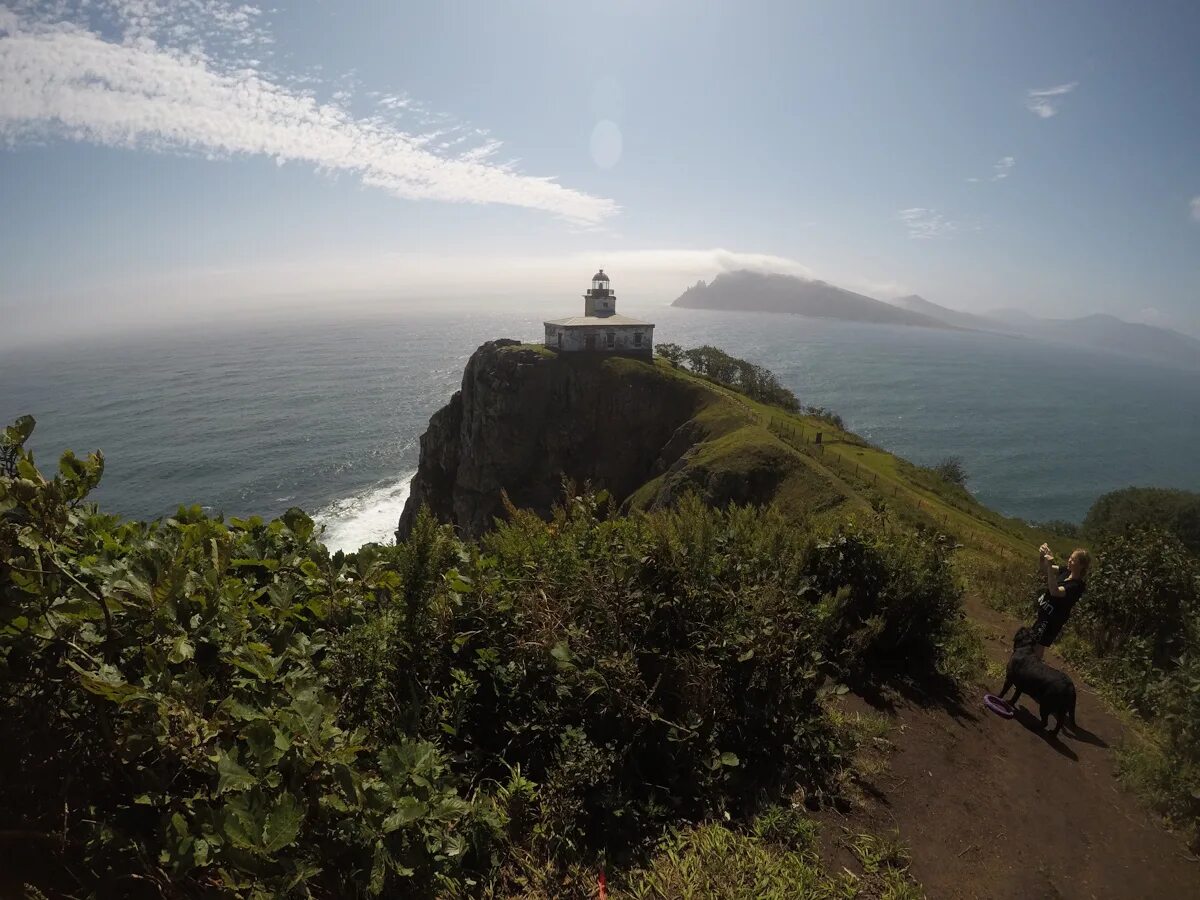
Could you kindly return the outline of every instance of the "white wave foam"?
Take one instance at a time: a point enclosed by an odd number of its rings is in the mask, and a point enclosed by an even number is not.
[[[324,542],[331,551],[355,551],[368,542],[391,543],[402,511],[410,492],[411,481],[416,472],[409,472],[397,481],[372,488],[355,496],[334,502],[320,511],[315,517],[316,522],[325,527]]]

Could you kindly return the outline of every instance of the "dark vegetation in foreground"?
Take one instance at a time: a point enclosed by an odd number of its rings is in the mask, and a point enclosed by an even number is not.
[[[549,522],[516,510],[479,542],[464,543],[425,514],[405,543],[331,555],[299,509],[272,521],[207,518],[197,507],[151,523],[121,521],[85,501],[103,473],[103,457],[63,455],[56,477],[43,478],[22,446],[34,426],[28,417],[7,431],[13,473],[0,476],[0,764],[7,775],[0,783],[1,851],[8,875],[53,896],[590,896],[599,862],[607,859],[616,896],[665,897],[703,889],[707,878],[743,872],[768,896],[797,896],[787,888],[804,870],[808,896],[858,896],[868,881],[831,879],[819,872],[803,816],[783,821],[795,799],[828,796],[856,748],[824,698],[879,666],[926,677],[953,665],[963,615],[944,544],[932,535],[896,534],[882,524],[816,529],[758,508],[709,509],[686,497],[675,510],[609,518],[604,495],[569,491]],[[905,896],[904,862],[872,863],[892,896]],[[699,853],[704,865],[678,868]]]
[[[1200,852],[1200,495],[1184,491],[1131,487],[1099,497],[1079,528],[1057,530],[1069,540],[1087,544],[1095,559],[1086,592],[1074,612],[1058,650],[1087,673],[1111,698],[1132,711],[1141,723],[1140,736],[1126,743],[1119,754],[1120,775],[1187,836],[1193,851]],[[992,594],[993,604],[1032,620],[1033,602],[1045,586],[1025,570],[1013,573],[1005,588]],[[1059,556],[1065,559],[1071,545],[1058,541]]]

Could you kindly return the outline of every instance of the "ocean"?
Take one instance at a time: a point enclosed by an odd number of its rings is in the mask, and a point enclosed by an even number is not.
[[[406,498],[427,420],[457,389],[467,357],[484,340],[500,337],[538,340],[542,322],[571,304],[513,303],[490,310],[434,303],[384,310],[329,313],[296,320],[271,317],[48,347],[0,351],[0,422],[30,412],[39,422],[31,444],[42,469],[51,471],[61,450],[104,450],[107,470],[94,498],[107,510],[138,519],[169,515],[180,505],[198,504],[229,516],[274,516],[291,506],[302,506],[324,526],[326,543],[345,550],[390,537]],[[772,369],[805,404],[831,407],[858,434],[921,465],[955,454],[964,461],[973,493],[1001,513],[1033,519],[1080,520],[1098,494],[1132,484],[1200,489],[1200,376],[1101,353],[988,334],[847,323],[773,314],[744,314],[645,306],[621,311],[657,322],[655,338],[689,346],[710,343]]]

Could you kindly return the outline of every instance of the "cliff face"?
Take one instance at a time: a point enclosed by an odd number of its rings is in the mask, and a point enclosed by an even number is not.
[[[420,464],[398,527],[398,538],[406,537],[421,506],[426,503],[438,521],[455,523],[467,537],[479,536],[503,513],[502,489],[516,506],[547,515],[560,496],[563,476],[609,490],[618,503],[667,470],[703,435],[704,428],[691,420],[711,396],[703,386],[663,371],[652,363],[582,354],[557,355],[540,348],[500,339],[480,346],[466,366],[460,391],[432,419],[420,442]]]

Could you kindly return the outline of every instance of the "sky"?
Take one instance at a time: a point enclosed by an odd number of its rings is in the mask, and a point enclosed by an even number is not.
[[[0,0],[0,343],[296,305],[333,308],[360,298],[427,303],[463,297],[483,303],[559,294],[574,301],[598,265],[610,272],[619,295],[641,304],[666,303],[696,280],[741,267],[821,278],[884,299],[911,293],[965,311],[1015,307],[1054,317],[1102,312],[1200,334],[1200,4],[1193,2],[773,2],[669,0],[291,3],[260,7],[214,0]]]

